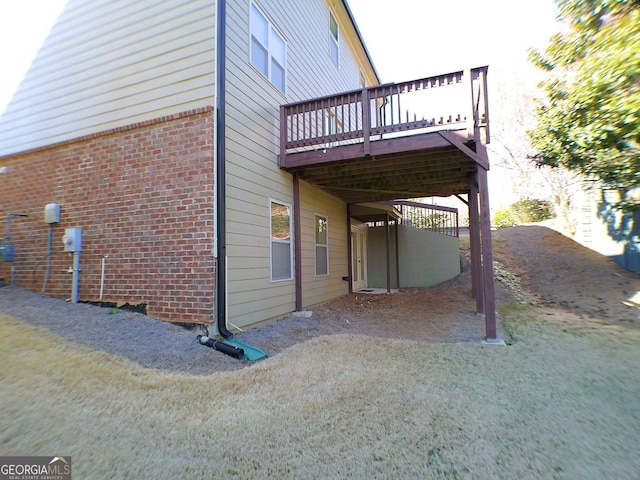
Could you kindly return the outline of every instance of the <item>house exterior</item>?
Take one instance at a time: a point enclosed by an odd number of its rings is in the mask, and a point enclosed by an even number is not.
[[[150,314],[172,322],[215,324],[222,333],[284,316],[367,286],[364,261],[369,217],[358,217],[358,204],[431,195],[466,195],[473,215],[474,289],[480,311],[487,310],[487,338],[496,338],[489,240],[479,241],[489,231],[485,144],[488,139],[485,68],[435,77],[391,91],[383,89],[345,0],[175,0],[171,2],[156,0],[70,0],[0,121],[0,212],[8,221],[0,273],[5,281],[60,298],[141,306]],[[401,121],[392,106],[405,94],[450,85],[459,87],[469,115],[428,121]],[[372,170],[361,166],[366,159],[379,159],[378,185],[372,189]],[[388,206],[379,206],[376,221],[395,222]],[[394,169],[391,163],[401,154],[410,159]],[[326,151],[337,152],[340,158],[312,157]],[[80,227],[81,247],[69,240]],[[403,130],[421,134],[419,141],[404,136]],[[343,162],[351,160],[355,171],[348,175]],[[334,96],[339,92],[355,92],[362,97]],[[386,116],[376,124],[370,110]],[[410,168],[426,169],[426,175],[416,175]],[[59,216],[43,213],[59,208]],[[417,178],[429,188],[411,183]]]
[[[576,214],[574,239],[583,245],[611,258],[622,267],[634,273],[640,273],[640,213],[635,212],[623,212],[613,207],[622,199],[617,191],[592,182],[582,182],[577,184],[572,196]],[[635,190],[635,197],[640,197],[640,187]]]

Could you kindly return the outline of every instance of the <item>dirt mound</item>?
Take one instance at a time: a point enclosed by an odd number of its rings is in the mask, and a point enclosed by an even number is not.
[[[640,290],[640,279],[637,275],[623,269],[611,259],[583,246],[552,229],[537,225],[512,227],[496,232],[494,243],[495,258],[505,264],[508,270],[519,277],[525,289],[539,297],[543,305],[563,308],[577,315],[589,317],[606,322],[639,325],[640,305],[637,304],[637,297]]]

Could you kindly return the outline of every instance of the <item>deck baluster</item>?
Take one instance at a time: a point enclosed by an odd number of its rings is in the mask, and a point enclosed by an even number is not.
[[[486,66],[395,84],[382,85],[287,105],[280,112],[286,117],[281,123],[281,137],[285,145],[284,154],[318,149],[363,143],[368,149],[371,141],[388,138],[387,134],[408,135],[436,131],[440,129],[466,129],[468,138],[473,138],[478,128],[488,137],[488,114],[486,90]],[[441,95],[435,88],[443,88]]]

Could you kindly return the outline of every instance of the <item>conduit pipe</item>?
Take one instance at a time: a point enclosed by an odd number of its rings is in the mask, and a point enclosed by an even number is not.
[[[80,251],[73,251],[73,261],[72,274],[73,272],[72,281],[72,300],[71,298],[72,303],[77,304],[79,299],[79,284],[80,262]]]
[[[103,301],[104,287],[105,274],[106,266],[106,260],[108,257],[108,255],[104,255],[102,259],[101,272],[100,293],[99,299]]]
[[[9,213],[7,216],[7,221],[6,236],[5,241],[6,245],[12,247],[11,238],[11,226],[13,217],[26,217],[29,215],[17,213]],[[12,259],[11,264],[11,284],[13,287],[14,283],[15,267],[15,263]]]
[[[48,225],[48,245],[47,260],[47,264],[45,276],[41,293],[44,294],[46,290],[48,284],[48,280],[50,275],[51,264],[52,248],[52,236],[53,234],[52,229],[52,225],[50,222]]]

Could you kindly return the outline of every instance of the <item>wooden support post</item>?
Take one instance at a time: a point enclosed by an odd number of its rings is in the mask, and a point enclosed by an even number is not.
[[[400,287],[400,274],[399,270],[400,266],[399,257],[399,221],[396,217],[395,222],[395,249],[396,271],[396,288],[399,289]]]
[[[471,100],[466,111],[467,133],[467,138],[470,139],[474,138],[474,132],[476,124],[476,111],[473,99],[473,84],[472,69],[465,69],[463,73],[463,81],[464,87],[467,91],[470,99]]]
[[[363,152],[365,156],[369,156],[370,152],[370,140],[371,118],[370,105],[369,92],[367,88],[362,89],[362,118],[363,126],[362,124],[363,136]]]
[[[483,110],[482,114],[484,118],[481,119],[482,123],[484,126],[484,143],[486,144],[490,143],[489,113],[489,107],[487,91],[488,91],[487,78],[487,67],[482,67],[479,72],[480,77],[481,99],[483,103]]]
[[[480,238],[480,222],[478,208],[478,192],[477,175],[471,180],[468,206],[469,204],[469,229],[471,262],[472,295],[476,302],[476,314],[484,313],[484,303],[483,301],[484,293],[482,281],[482,252]]]
[[[352,243],[351,220],[351,204],[348,203],[346,206],[347,212],[347,219],[346,223],[347,235],[348,266],[348,293],[353,293],[353,254]]]
[[[491,230],[491,225],[487,176],[487,170],[478,165],[478,171],[477,175],[480,200],[481,222],[482,268],[483,272],[486,337],[487,340],[497,340],[497,335],[495,293]]]
[[[293,208],[294,230],[294,250],[295,272],[295,305],[296,311],[302,311],[303,307],[302,302],[302,243],[301,236],[300,193],[299,177],[297,172],[293,174],[293,196],[294,204]]]
[[[389,218],[388,213],[385,218],[385,222],[386,256],[386,281],[387,293],[391,293],[391,288],[390,284],[391,280],[391,270],[390,272],[391,265],[390,256],[391,258],[390,251],[390,241]]]
[[[287,121],[286,110],[284,106],[280,106],[280,145],[279,166],[282,167],[286,166],[286,144],[288,135],[287,128]]]

